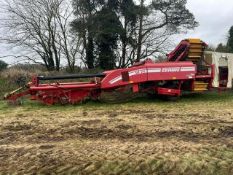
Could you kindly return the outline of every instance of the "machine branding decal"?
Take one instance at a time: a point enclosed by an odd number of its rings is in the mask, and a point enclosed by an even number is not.
[[[135,75],[146,74],[147,73],[147,69],[139,69],[137,70],[136,70],[129,72],[129,75],[130,77]]]
[[[147,74],[147,69],[146,68],[144,69],[140,69],[132,71],[129,72],[129,76],[131,77],[135,75]],[[116,84],[115,83],[122,80],[122,76],[121,75],[113,79],[108,83],[112,84]]]
[[[184,72],[195,71],[195,67],[169,67],[167,68],[150,68],[148,69],[148,73],[158,73],[162,72],[162,73],[177,72]]]
[[[182,72],[195,71],[195,67],[182,67],[181,69],[181,73]]]
[[[160,68],[149,68],[148,71],[148,73],[157,73],[161,72],[162,69]]]
[[[170,67],[166,68],[162,68],[162,72],[180,72],[181,68],[179,67]]]
[[[166,68],[156,68],[140,69],[134,70],[129,72],[129,76],[131,77],[136,75],[140,75],[150,73],[164,73],[181,72],[190,72],[195,71],[195,67],[168,67]],[[122,75],[118,76],[110,81],[109,82],[111,85],[122,80],[122,76],[120,76]]]

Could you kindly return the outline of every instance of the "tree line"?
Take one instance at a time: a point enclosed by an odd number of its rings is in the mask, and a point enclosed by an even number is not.
[[[117,68],[123,68],[132,65],[135,61],[139,61],[149,56],[154,56],[158,53],[165,52],[168,47],[171,36],[194,28],[198,25],[193,14],[186,8],[187,0],[153,0],[149,3],[145,0],[136,1],[132,0],[4,0],[3,10],[6,15],[2,23],[4,34],[1,38],[2,42],[13,45],[19,49],[24,50],[14,58],[19,59],[23,59],[44,65],[50,71],[60,71],[62,63],[66,65],[72,73],[76,66],[81,64],[89,69],[100,68],[105,70]]]
[[[209,47],[208,50],[213,51],[225,53],[233,53],[233,26],[229,29],[227,37],[227,41],[226,44],[220,43],[216,46],[218,47]]]

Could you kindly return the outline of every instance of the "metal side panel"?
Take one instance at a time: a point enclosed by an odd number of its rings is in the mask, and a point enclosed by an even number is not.
[[[184,80],[195,79],[196,71],[197,73],[196,66],[196,65],[191,62],[183,62],[173,63],[169,62],[171,63],[156,64],[149,66],[148,67],[148,81],[171,80]]]
[[[131,84],[139,83],[147,81],[147,68],[144,64],[143,66],[138,66],[125,69],[121,69],[115,70],[109,73],[106,73],[106,77],[102,80],[101,84],[101,88],[104,89],[110,88],[114,88]]]

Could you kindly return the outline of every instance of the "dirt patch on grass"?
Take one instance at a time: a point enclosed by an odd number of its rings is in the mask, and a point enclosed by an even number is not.
[[[233,126],[229,126],[222,128],[219,135],[222,136],[227,137],[231,137],[233,140]]]
[[[88,110],[86,110],[81,107],[69,107],[71,110],[62,110],[67,107],[27,109],[24,107],[17,108],[7,111],[7,116],[0,113],[0,173],[17,174],[31,174],[35,173],[48,174],[155,174],[233,174],[233,168],[232,164],[233,154],[233,129],[232,125],[233,121],[233,101],[210,103],[210,104],[200,101],[199,103],[193,102],[165,103],[138,103],[121,105],[101,106],[98,108],[93,107]]]
[[[23,131],[27,131],[31,129],[32,129],[32,125],[19,122],[12,122],[2,127],[3,130],[7,131],[18,132]]]
[[[102,122],[100,121],[102,120],[96,120],[98,119],[94,120],[88,120],[82,121],[82,123],[80,124],[85,125],[94,125]]]

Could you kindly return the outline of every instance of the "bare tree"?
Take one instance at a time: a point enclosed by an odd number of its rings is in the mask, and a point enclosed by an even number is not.
[[[77,60],[77,57],[80,58],[80,61],[83,61],[82,57],[84,50],[84,48],[82,44],[82,38],[77,35],[77,34],[69,32],[71,31],[71,24],[70,26],[71,21],[73,18],[74,10],[73,10],[71,1],[67,0],[59,0],[61,1],[59,2],[64,4],[60,4],[60,8],[57,9],[56,14],[57,22],[60,28],[59,27],[60,32],[58,34],[59,41],[62,49],[62,53],[65,57],[67,61],[68,66],[70,71],[73,72],[75,67],[75,64]]]
[[[161,52],[165,49],[166,50],[169,39],[172,35],[181,33],[186,31],[192,29],[198,25],[193,15],[186,7],[187,0],[153,0],[151,4],[145,6],[145,0],[140,0],[140,7],[139,22],[138,27],[137,53],[136,60],[138,61],[142,58],[153,55],[157,52]]]
[[[7,32],[6,32],[5,36],[1,37],[2,41],[9,43],[26,50],[31,51],[27,58],[35,62],[41,62],[45,65],[48,70],[60,70],[62,60],[66,61],[70,70],[73,71],[77,59],[77,55],[80,51],[82,49],[79,41],[77,36],[71,35],[70,32],[69,23],[72,17],[73,12],[72,7],[69,1],[65,0],[5,0],[5,5],[3,9],[7,15],[4,21],[4,27]]]
[[[125,28],[126,37],[129,42],[127,43],[122,42],[118,44],[119,46],[118,54],[119,60],[119,67],[124,67],[132,65],[135,61],[137,62],[145,58],[150,57],[157,57],[162,54],[165,55],[169,50],[173,44],[172,39],[175,34],[184,33],[188,30],[196,27],[198,23],[196,22],[194,16],[186,7],[187,0],[153,0],[149,2],[145,0],[140,0],[134,8],[136,17],[136,25],[129,28]],[[126,25],[123,23],[127,21],[122,20],[122,26]],[[130,10],[131,12],[134,10]]]

